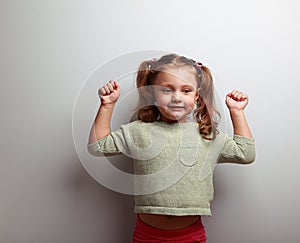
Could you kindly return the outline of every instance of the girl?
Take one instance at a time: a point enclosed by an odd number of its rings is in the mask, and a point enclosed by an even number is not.
[[[244,110],[248,102],[248,96],[240,91],[234,90],[226,95],[226,104],[229,109],[234,131],[234,136],[230,137],[217,130],[217,119],[219,115],[214,105],[212,76],[208,68],[203,65],[185,57],[174,54],[162,56],[159,60],[151,60],[141,63],[137,76],[137,85],[140,97],[135,120],[113,132],[110,131],[110,122],[114,107],[120,94],[120,85],[114,81],[110,81],[99,90],[101,104],[90,134],[88,149],[91,154],[99,156],[108,153],[122,153],[133,158],[135,175],[143,176],[151,175],[150,180],[140,181],[134,185],[138,189],[135,198],[135,211],[137,219],[133,238],[133,242],[186,242],[206,242],[206,236],[204,227],[201,222],[201,215],[211,215],[210,204],[213,198],[212,169],[212,164],[228,162],[245,164],[253,162],[255,157],[254,142],[244,114]],[[188,119],[188,114],[193,114],[193,122]]]

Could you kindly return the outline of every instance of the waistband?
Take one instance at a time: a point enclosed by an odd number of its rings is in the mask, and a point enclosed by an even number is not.
[[[205,229],[203,225],[200,216],[199,218],[196,222],[189,226],[182,229],[174,230],[166,230],[157,228],[147,224],[142,221],[138,215],[137,214],[136,225],[136,230],[135,228],[136,233],[140,232],[144,235],[148,235],[149,237],[162,239],[169,240],[171,239],[178,240],[192,237],[197,236],[197,238],[205,238],[206,236]]]

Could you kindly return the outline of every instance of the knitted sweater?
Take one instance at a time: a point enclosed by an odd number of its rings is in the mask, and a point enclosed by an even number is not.
[[[211,140],[203,139],[200,135],[198,129],[198,124],[194,122],[180,123],[167,123],[159,121],[146,123],[140,121],[136,121],[125,125],[122,125],[120,129],[111,133],[107,136],[93,143],[88,145],[88,150],[92,155],[99,156],[118,153],[122,153],[133,159],[135,179],[134,187],[135,191],[135,213],[146,213],[170,215],[211,215],[210,204],[213,198],[214,189],[213,186],[213,170],[217,163],[234,163],[247,164],[253,162],[255,158],[255,152],[254,139],[236,135],[230,137],[223,133],[219,133],[215,139]]]

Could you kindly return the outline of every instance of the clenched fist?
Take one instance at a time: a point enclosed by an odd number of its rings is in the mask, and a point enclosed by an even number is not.
[[[101,100],[101,104],[105,105],[108,104],[114,104],[118,99],[120,95],[120,86],[116,81],[112,80],[111,80],[101,88],[98,91],[99,96]]]

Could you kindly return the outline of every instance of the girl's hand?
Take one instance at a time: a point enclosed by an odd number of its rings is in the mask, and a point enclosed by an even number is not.
[[[226,104],[230,111],[239,111],[244,110],[248,103],[248,98],[247,94],[244,93],[237,90],[233,90],[233,91],[227,94],[226,97]]]
[[[118,99],[120,95],[120,86],[116,81],[112,80],[111,80],[101,88],[98,91],[99,96],[101,100],[101,104],[105,105],[110,104],[114,104]]]

